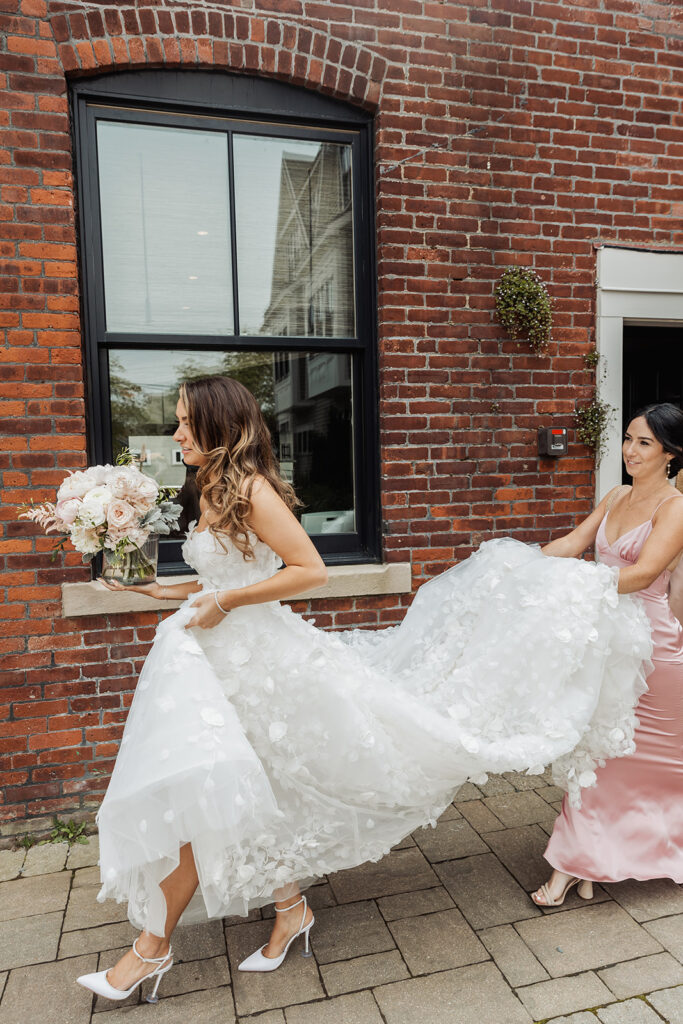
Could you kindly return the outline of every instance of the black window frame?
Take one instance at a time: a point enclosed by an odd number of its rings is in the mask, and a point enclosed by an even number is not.
[[[209,350],[350,353],[352,358],[354,500],[356,516],[356,533],[311,535],[327,565],[379,562],[381,558],[379,485],[378,363],[374,199],[373,125],[372,114],[343,102],[283,82],[226,72],[145,70],[104,75],[72,82],[70,96],[74,136],[83,335],[85,350],[89,459],[96,463],[111,461],[108,353],[111,348]],[[106,331],[96,132],[98,119],[215,130],[308,140],[352,143],[352,168],[355,336],[350,338],[180,334],[157,338],[147,333],[115,333]],[[188,571],[181,554],[182,541],[161,541],[159,575]],[[230,201],[233,290],[236,328],[240,329],[235,254],[235,205]],[[232,147],[229,143],[230,189],[234,188]]]

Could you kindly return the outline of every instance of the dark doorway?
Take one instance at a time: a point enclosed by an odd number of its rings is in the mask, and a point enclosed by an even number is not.
[[[640,325],[625,325],[623,335],[623,416],[622,431],[626,428],[635,411],[651,403],[669,402],[683,408],[683,326],[664,327]],[[629,483],[630,479],[623,470],[623,483]]]

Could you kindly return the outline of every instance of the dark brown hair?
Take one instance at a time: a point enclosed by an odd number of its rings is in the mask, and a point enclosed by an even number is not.
[[[683,467],[683,411],[672,403],[661,403],[649,405],[639,410],[633,415],[632,420],[642,416],[656,439],[662,446],[664,451],[674,456],[669,465],[669,474],[672,478],[677,475]]]

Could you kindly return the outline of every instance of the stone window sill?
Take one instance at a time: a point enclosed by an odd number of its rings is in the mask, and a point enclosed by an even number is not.
[[[407,593],[411,592],[411,567],[409,562],[383,564],[338,566],[329,567],[328,583],[323,587],[296,596],[295,601]],[[140,594],[109,591],[96,581],[80,583],[62,583],[62,613],[65,618],[105,614],[120,614],[134,612],[178,608],[182,601],[155,600]],[[163,584],[172,585],[197,579],[195,575],[179,575],[163,578]]]

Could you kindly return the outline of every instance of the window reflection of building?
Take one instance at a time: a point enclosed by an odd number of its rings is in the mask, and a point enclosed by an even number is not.
[[[261,331],[272,335],[287,324],[289,334],[319,337],[347,337],[354,332],[352,231],[350,181],[351,147],[323,143],[315,156],[287,151],[282,157],[278,214],[270,299]],[[318,352],[297,354],[279,353],[273,357],[274,404],[278,453],[282,474],[291,480],[305,504],[301,520],[311,532],[354,530],[351,401],[351,357],[345,354]]]
[[[292,482],[304,503],[302,523],[313,532],[319,532],[310,516],[311,512],[333,511],[335,522],[340,523],[343,514],[345,531],[354,529],[353,501],[351,398],[351,357],[345,354],[327,353],[302,353],[292,357],[285,366],[279,359],[274,370],[274,402],[276,425],[277,452],[283,476]]]
[[[259,333],[277,336],[287,324],[289,334],[322,337],[348,337],[354,335],[353,288],[353,243],[351,197],[351,148],[347,146],[323,142],[314,156],[298,152],[284,152],[281,162],[278,212],[273,262],[270,301]]]
[[[342,211],[346,209],[351,205],[352,186],[351,175],[351,149],[347,146],[339,146],[339,152],[340,174],[340,203]]]
[[[186,472],[177,444],[169,434],[164,435],[161,431],[170,429],[165,425],[161,423],[153,426],[160,433],[144,435],[128,435],[128,445],[134,459],[140,463],[140,468],[148,475],[152,476],[161,487],[180,487],[184,483]]]

